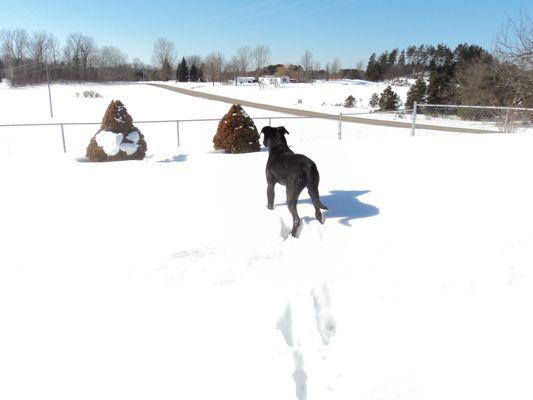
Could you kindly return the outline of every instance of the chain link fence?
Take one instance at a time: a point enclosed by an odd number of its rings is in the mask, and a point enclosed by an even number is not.
[[[477,106],[447,105],[419,104],[415,104],[412,111],[412,136],[418,129],[429,130],[436,127],[439,131],[443,128],[448,129],[453,132],[478,133],[524,133],[529,132],[533,133],[533,109],[521,108],[512,108]]]

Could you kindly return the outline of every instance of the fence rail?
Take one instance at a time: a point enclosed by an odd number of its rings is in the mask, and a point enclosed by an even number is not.
[[[252,118],[256,120],[268,121],[269,126],[276,120],[287,120],[316,119],[337,121],[337,139],[343,139],[343,123],[361,123],[389,127],[407,129],[414,136],[417,130],[442,131],[469,133],[514,133],[528,131],[533,132],[533,109],[523,108],[507,108],[483,106],[445,105],[419,104],[415,103],[412,110],[386,111],[365,111],[353,113],[346,113],[305,116],[262,116]],[[67,151],[67,142],[65,138],[65,127],[76,126],[101,125],[100,121],[96,122],[57,122],[0,124],[0,128],[54,126],[60,127],[62,149],[65,154]],[[134,121],[135,124],[156,124],[169,123],[176,124],[176,139],[178,147],[181,147],[180,132],[180,124],[200,122],[218,122],[221,118],[198,118],[194,119],[178,119],[144,120]],[[357,118],[363,114],[367,118]],[[411,118],[410,123],[404,120]]]
[[[17,127],[29,127],[52,126],[56,126],[60,127],[63,152],[66,153],[67,151],[64,126],[79,126],[100,125],[101,121],[98,122],[54,122],[32,123],[22,123],[0,124],[0,128]],[[178,147],[181,147],[180,132],[180,124],[183,123],[206,122],[216,122],[220,121],[220,118],[205,118],[201,119],[175,119],[153,120],[145,120],[133,121],[134,124],[147,124],[170,123],[176,123],[176,138]],[[273,120],[302,119],[322,119],[321,117],[313,116],[263,116],[261,117],[254,117],[253,120],[268,120],[270,126]],[[339,131],[339,140],[341,137],[341,133],[342,128],[340,126]],[[337,118],[333,114],[332,118]]]

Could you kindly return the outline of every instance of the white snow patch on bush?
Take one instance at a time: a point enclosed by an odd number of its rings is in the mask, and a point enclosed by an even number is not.
[[[139,133],[138,131],[132,131],[127,135],[127,139],[136,144],[137,144],[140,138]]]
[[[108,131],[102,131],[97,134],[95,138],[97,143],[104,151],[108,156],[115,156],[121,149],[121,144],[124,136],[120,133],[116,133]]]
[[[131,156],[132,155],[136,152],[138,148],[138,144],[134,143],[122,143],[120,146],[120,150],[121,150],[128,154],[127,155]]]

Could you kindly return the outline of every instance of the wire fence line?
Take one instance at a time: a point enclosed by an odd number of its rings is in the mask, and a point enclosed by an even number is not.
[[[343,123],[358,123],[383,127],[403,128],[414,136],[417,130],[440,131],[468,133],[512,133],[533,132],[533,109],[521,108],[508,108],[480,106],[415,104],[412,110],[384,111],[369,110],[353,113],[344,113],[323,115],[295,116],[285,115],[253,117],[255,121],[268,121],[269,127],[273,121],[286,120],[328,120],[336,125],[337,137],[340,141],[343,137]],[[0,135],[3,128],[32,127],[38,127],[47,126],[60,128],[62,149],[65,154],[67,150],[67,141],[65,135],[65,127],[74,126],[81,126],[100,125],[101,121],[89,122],[56,122],[0,124]],[[193,123],[211,123],[220,121],[220,118],[207,118],[187,119],[182,118],[178,119],[144,120],[134,121],[135,124],[175,124],[175,138],[177,146],[181,147],[180,129],[184,124]],[[328,130],[331,134],[334,126],[328,126]]]
[[[424,125],[430,125],[462,129],[475,129],[491,133],[516,133],[533,132],[533,109],[525,108],[452,105],[420,104],[415,104],[412,111],[412,135],[416,135],[416,129],[427,129]]]
[[[65,135],[65,127],[72,126],[82,126],[101,125],[101,121],[97,122],[55,122],[33,123],[22,123],[0,124],[0,128],[39,127],[48,126],[60,127],[62,148],[65,154],[67,151],[67,143]],[[205,122],[219,122],[221,118],[203,118],[199,119],[174,119],[152,120],[145,120],[133,121],[133,124],[157,124],[172,123],[176,124],[176,134],[177,146],[181,147],[180,130],[180,124],[186,123]],[[279,120],[304,119],[315,119],[321,117],[307,116],[265,116],[261,117],[254,117],[253,120],[268,120],[268,125],[271,126],[272,121]]]

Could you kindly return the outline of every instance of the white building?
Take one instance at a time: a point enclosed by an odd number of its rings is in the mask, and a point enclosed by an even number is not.
[[[235,85],[252,84],[255,82],[255,78],[253,77],[236,77],[235,80]]]
[[[267,76],[259,77],[259,83],[265,85],[271,85],[278,86],[282,84],[286,84],[290,83],[290,78],[287,76],[276,76],[270,75],[272,76]]]

